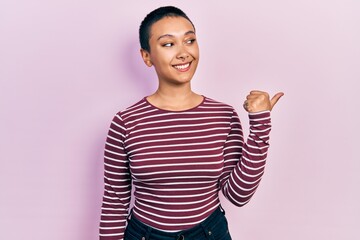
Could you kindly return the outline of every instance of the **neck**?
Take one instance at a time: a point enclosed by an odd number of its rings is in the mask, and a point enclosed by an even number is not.
[[[185,85],[174,86],[168,87],[170,86],[159,85],[158,89],[157,90],[153,95],[167,101],[182,101],[185,99],[189,99],[194,93],[191,89],[190,83]]]
[[[197,94],[192,91],[189,82],[189,84],[180,85],[174,86],[165,86],[161,84],[155,93],[146,98],[152,104],[159,108],[167,110],[184,110],[189,109],[198,105],[203,100],[202,96]]]

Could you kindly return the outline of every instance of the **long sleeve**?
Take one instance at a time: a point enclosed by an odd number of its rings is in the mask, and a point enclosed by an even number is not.
[[[100,230],[99,239],[104,240],[123,240],[131,195],[131,178],[127,156],[124,147],[124,141],[126,133],[126,129],[122,119],[118,113],[112,120],[106,141],[104,156],[104,193],[101,213]]]
[[[237,113],[234,110],[231,122],[231,129],[224,147],[224,170],[222,175],[220,178],[220,186],[225,197],[236,206],[242,206],[249,202],[257,188],[264,172],[265,165],[269,143],[269,135],[271,128],[270,111],[266,111],[257,113],[249,113],[250,127],[249,135],[246,144],[244,141],[242,127]]]

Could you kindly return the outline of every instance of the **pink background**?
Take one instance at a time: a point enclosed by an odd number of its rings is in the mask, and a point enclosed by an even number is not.
[[[157,81],[153,69],[148,69],[140,60],[137,28],[145,15],[158,6],[173,4],[183,9],[196,25],[202,60],[193,81],[193,88],[201,94],[233,105],[238,111],[245,127],[247,127],[247,116],[241,105],[247,93],[253,89],[262,89],[272,94],[283,90],[285,94],[272,113],[273,123],[271,145],[266,172],[260,187],[251,202],[243,208],[237,208],[223,200],[234,240],[247,239],[256,240],[359,239],[360,215],[360,158],[354,155],[359,154],[360,119],[359,115],[360,47],[360,2],[356,0],[317,0],[289,1],[285,0],[225,1],[129,1],[42,0],[23,1],[2,0],[0,4],[0,145],[1,157],[0,180],[0,239],[75,240],[97,240],[99,214],[103,189],[103,147],[110,121],[114,114],[155,90]]]

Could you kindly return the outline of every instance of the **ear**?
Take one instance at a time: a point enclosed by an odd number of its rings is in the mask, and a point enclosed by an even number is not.
[[[141,49],[140,48],[140,52],[144,62],[148,67],[151,67],[153,65],[151,61],[150,54],[147,50]]]

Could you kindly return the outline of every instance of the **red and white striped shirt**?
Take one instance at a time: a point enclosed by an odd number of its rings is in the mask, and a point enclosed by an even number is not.
[[[263,174],[267,155],[270,128],[270,111],[249,114],[250,124],[250,133],[245,144],[242,129],[237,113],[231,106],[204,97],[203,103],[194,108],[183,111],[170,111],[160,109],[152,105],[144,98],[134,105],[116,114],[112,121],[106,142],[104,162],[105,166],[105,185],[100,226],[100,239],[106,240],[115,239],[123,239],[131,197],[131,183],[135,186],[134,194],[135,200],[133,210],[134,216],[144,223],[154,228],[171,232],[189,229],[205,219],[220,205],[218,193],[221,189],[226,198],[238,207],[247,203],[255,192]]]

